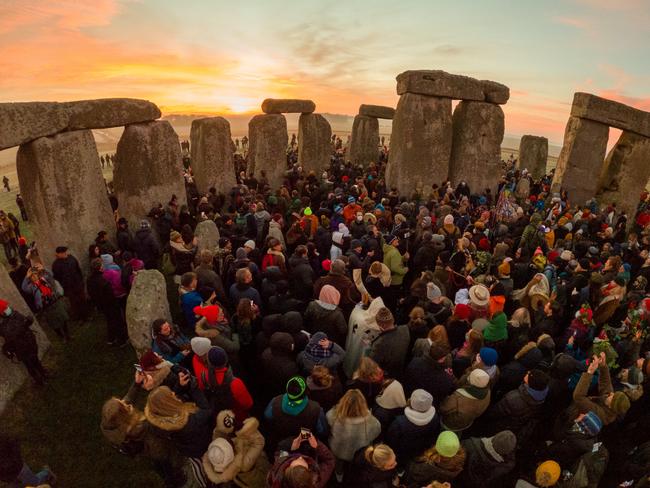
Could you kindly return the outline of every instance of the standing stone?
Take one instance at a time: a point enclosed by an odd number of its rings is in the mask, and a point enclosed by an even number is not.
[[[558,161],[551,189],[555,193],[563,189],[567,191],[569,200],[575,205],[583,205],[590,199],[595,196],[598,185],[597,175],[601,173],[608,140],[609,126],[600,123],[571,116],[568,121],[565,131],[563,146]]]
[[[199,222],[196,227],[194,233],[198,241],[198,251],[200,252],[205,249],[215,252],[218,247],[218,243],[220,236],[219,231],[214,221],[210,220],[204,220],[206,221]]]
[[[440,183],[447,178],[452,144],[452,124],[451,99],[432,97],[416,94],[406,93],[400,97],[393,122],[390,145],[391,147],[388,165],[386,171],[386,181],[389,188],[395,185],[403,196],[410,196],[415,188],[430,187],[434,182]]]
[[[261,171],[265,171],[272,190],[278,189],[282,184],[286,167],[288,139],[287,124],[284,116],[280,114],[265,114],[254,116],[249,123],[249,135],[248,172],[254,172],[259,179]]]
[[[61,105],[55,102],[26,102],[24,103],[0,103],[0,150],[20,145],[45,136],[53,135],[65,129],[68,124],[68,115]]]
[[[186,204],[186,195],[182,167],[182,156],[178,136],[168,121],[156,121],[147,123],[127,125],[117,145],[116,158],[113,174],[113,182],[119,205],[119,213],[129,220],[132,229],[139,229],[139,221],[147,215],[153,207],[159,203],[166,204],[174,194],[178,197],[179,205]]]
[[[615,145],[610,151],[605,161],[598,183],[598,202],[605,205],[615,202],[619,210],[623,210],[627,213],[629,221],[633,219],[641,192],[644,190],[650,178],[650,139],[632,132],[624,131]]]
[[[229,122],[224,117],[211,117],[193,120],[190,133],[192,170],[198,190],[203,193],[208,192],[209,188],[215,187],[218,193],[228,194],[236,183],[230,126]]]
[[[0,414],[4,410],[7,404],[29,376],[22,362],[20,363],[15,363],[7,358],[4,354],[0,354]],[[0,264],[0,298],[7,301],[11,307],[24,315],[34,317],[19,291],[14,284],[4,266]],[[39,357],[42,357],[50,345],[49,340],[35,318],[31,328],[35,334],[39,352]],[[0,345],[3,345],[3,339],[0,339]]]
[[[306,172],[313,171],[317,172],[328,167],[332,152],[331,139],[332,131],[329,123],[321,114],[301,114],[299,118],[298,149],[298,161]]]
[[[109,234],[109,238],[113,239],[115,226],[96,147],[91,130],[60,133],[54,136],[41,138],[20,147],[17,156],[17,170],[20,187],[41,257],[48,266],[53,261],[55,247],[66,246],[80,262],[82,269],[86,269],[88,244],[93,242],[98,232],[105,229]]]
[[[129,340],[139,356],[147,349],[151,348],[152,341],[151,328],[153,321],[159,318],[163,318],[171,322],[171,317],[167,295],[165,277],[157,270],[142,270],[137,273],[127,300],[126,311],[126,317]]]
[[[452,153],[449,168],[449,179],[454,187],[461,181],[466,181],[473,193],[481,193],[487,188],[491,189],[495,196],[496,188],[501,172],[501,166],[500,149],[504,134],[504,113],[500,106],[491,103],[468,101],[461,101],[453,112],[453,132]]]
[[[155,104],[146,100],[126,98],[107,98],[105,99],[85,100],[62,103],[61,105],[68,114],[68,130],[96,129],[125,126],[129,124],[152,121],[161,117],[161,112]]]
[[[363,115],[356,115],[353,122],[349,154],[349,158],[353,165],[361,165],[366,167],[373,162],[377,162],[379,152],[378,148],[379,144],[379,127],[377,118]]]
[[[548,139],[544,137],[531,135],[523,135],[520,141],[518,158],[517,163],[517,168],[522,170],[526,168],[535,180],[542,178],[546,173],[546,168],[548,156]]]

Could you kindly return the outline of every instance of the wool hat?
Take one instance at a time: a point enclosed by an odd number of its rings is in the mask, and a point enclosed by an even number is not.
[[[155,353],[150,348],[140,357],[140,361],[139,363],[141,367],[144,371],[152,371],[156,370],[158,365],[164,361]]]
[[[0,300],[0,314],[4,313],[6,309],[7,309],[9,305],[7,301],[3,300]]]
[[[481,359],[482,363],[489,367],[494,366],[497,362],[498,358],[498,354],[496,350],[492,348],[488,347],[482,347],[479,352]]]
[[[345,271],[345,266],[346,266],[344,261],[340,259],[335,259],[331,264],[330,270],[330,274],[335,275],[344,275]]]
[[[643,374],[639,368],[635,366],[631,366],[627,371],[627,382],[632,385],[639,385],[643,382],[644,378]],[[2,308],[0,305],[0,313],[2,313]]]
[[[209,461],[216,472],[221,473],[234,461],[234,451],[232,445],[224,437],[219,437],[211,442],[209,446],[208,445],[207,456]]]
[[[452,431],[442,431],[438,436],[435,446],[437,453],[444,457],[450,458],[455,456],[460,448],[460,443],[457,435]]]
[[[454,223],[454,218],[452,214],[449,214],[445,216],[443,222],[444,225],[453,225]]]
[[[193,337],[190,342],[192,351],[198,356],[203,356],[209,352],[211,348],[211,342],[209,338],[205,337]]]
[[[458,304],[462,304],[469,305],[470,301],[469,300],[469,292],[467,288],[460,288],[456,293],[454,297],[454,303],[458,305]]]
[[[516,447],[517,439],[513,432],[509,430],[505,430],[498,433],[491,438],[493,448],[498,454],[503,455],[507,455],[513,452]]]
[[[487,319],[483,318],[477,318],[472,322],[471,327],[472,329],[482,333],[490,324],[490,323]]]
[[[325,271],[329,272],[331,269],[332,260],[326,259],[322,261],[321,265],[324,271]]]
[[[425,390],[421,389],[418,389],[412,392],[409,403],[412,410],[423,413],[428,412],[432,407],[433,398],[431,394]]]
[[[541,334],[538,338],[537,342],[537,346],[548,350],[553,350],[554,352],[555,347],[555,343],[553,339],[550,335],[546,334]]]
[[[219,305],[209,305],[203,307],[199,306],[193,307],[193,312],[195,315],[205,317],[207,321],[213,324],[217,322],[220,309]]]
[[[386,307],[382,307],[376,312],[375,320],[378,326],[383,329],[389,328],[394,325],[394,318],[392,312]]]
[[[488,373],[481,369],[477,368],[472,371],[468,377],[470,385],[479,388],[484,388],[488,386],[490,379]]]
[[[602,427],[602,421],[594,411],[589,411],[584,415],[582,419],[576,422],[581,432],[582,432],[591,436],[595,436],[601,431]]]
[[[499,276],[504,278],[508,278],[510,275],[511,270],[509,262],[505,261],[500,265],[497,267]]]
[[[325,303],[332,305],[338,305],[340,301],[340,293],[334,286],[330,285],[324,285],[321,289],[319,293],[319,300]]]
[[[310,207],[306,207],[303,212],[305,216],[311,216],[312,214],[312,209]]]
[[[209,349],[208,354],[208,360],[211,365],[216,368],[221,368],[226,366],[228,362],[228,358],[227,354],[223,348],[216,346],[214,346]]]
[[[454,310],[454,314],[461,320],[468,320],[470,316],[471,312],[471,310],[469,306],[465,304],[460,303],[455,305]]]
[[[254,241],[249,239],[245,242],[243,247],[248,247],[253,250],[256,248],[255,242]]]
[[[555,485],[559,479],[561,474],[561,467],[556,461],[550,460],[544,462],[537,467],[535,475],[536,480],[536,484],[541,487],[551,487]]]
[[[433,300],[441,297],[442,293],[439,287],[434,284],[433,282],[429,282],[428,284],[427,282],[427,297],[429,300]]]
[[[475,305],[481,307],[486,307],[489,303],[490,293],[487,287],[483,285],[479,284],[480,285],[475,285],[470,288],[469,291],[470,302]]]
[[[68,247],[64,246],[57,246],[55,250],[55,254],[59,254],[64,253],[68,251]]]
[[[625,393],[621,391],[616,391],[613,395],[610,405],[611,410],[612,410],[618,415],[625,414],[629,410],[630,406],[630,401],[628,397]]]
[[[560,353],[554,358],[551,369],[557,371],[563,377],[567,377],[574,373],[578,368],[578,363],[573,357],[568,354],[564,353]]]
[[[236,249],[235,255],[236,259],[245,259],[248,257],[244,248],[241,247]]]
[[[347,200],[348,203],[353,203],[355,202],[355,198],[353,196],[349,196]]]
[[[550,379],[547,373],[538,369],[534,369],[528,372],[528,386],[533,390],[538,391],[542,391],[546,389],[548,385]]]
[[[353,239],[350,244],[350,249],[355,249],[359,247],[363,247],[362,243],[361,241],[357,239]]]
[[[292,402],[300,402],[306,396],[306,392],[307,386],[305,380],[300,376],[295,376],[290,378],[286,385],[286,394],[288,399]]]

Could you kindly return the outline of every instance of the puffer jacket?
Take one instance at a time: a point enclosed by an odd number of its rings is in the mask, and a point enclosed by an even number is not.
[[[487,409],[490,405],[491,393],[489,387],[483,388],[469,387],[456,389],[453,393],[443,400],[440,406],[440,412],[442,416],[442,422],[446,428],[455,431],[465,430],[473,424],[474,420],[481,416]]]
[[[487,450],[481,438],[473,437],[461,441],[461,445],[465,452],[466,456],[465,465],[461,473],[458,478],[459,486],[466,487],[486,487],[497,486],[494,482],[511,471],[515,466],[515,460],[514,453],[498,460]]]
[[[346,344],[348,325],[342,311],[339,307],[332,309],[325,308],[319,304],[318,300],[314,300],[308,305],[304,315],[304,323],[307,330],[311,333],[322,332],[326,334],[330,340],[338,344]]]
[[[407,472],[407,485],[420,487],[426,486],[433,480],[441,482],[451,482],[462,472],[465,462],[466,455],[464,449],[461,447],[456,454],[450,458],[439,455],[436,451],[435,447],[430,450],[426,451],[424,455],[418,457],[409,464]]]
[[[541,416],[544,400],[535,400],[529,392],[526,384],[521,384],[518,389],[508,392],[500,401],[489,408],[483,419],[489,423],[490,431],[495,434],[500,431],[505,430],[510,430],[516,434],[525,426],[529,426]]]
[[[497,390],[504,393],[512,390],[516,388],[520,385],[527,372],[537,367],[543,358],[542,352],[537,346],[535,342],[529,342],[514,355],[514,360],[503,366],[500,371],[499,383],[497,385]]]
[[[402,285],[404,277],[409,269],[405,266],[403,258],[398,249],[391,245],[385,244],[383,246],[383,263],[391,270],[391,285],[394,286]]]
[[[287,383],[290,378],[301,373],[294,359],[294,341],[290,334],[283,332],[276,332],[272,334],[269,342],[269,346],[262,354],[260,360],[260,373],[263,379],[263,383],[269,394],[278,394],[284,391]]]
[[[364,417],[359,417],[340,419],[336,418],[335,407],[330,410],[326,413],[327,420],[331,428],[330,433],[329,444],[330,448],[337,458],[346,461],[352,461],[355,453],[359,449],[369,445],[378,437],[381,432],[381,426],[378,420],[370,413]]]

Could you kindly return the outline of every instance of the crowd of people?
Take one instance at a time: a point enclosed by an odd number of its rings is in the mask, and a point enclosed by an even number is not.
[[[508,161],[497,189],[480,189],[445,181],[403,196],[383,180],[388,148],[365,168],[352,166],[334,140],[331,164],[319,174],[303,172],[290,145],[283,187],[270,188],[264,174],[238,173],[238,183],[228,195],[197,191],[189,168],[186,174],[187,206],[174,195],[167,204],[157,204],[133,233],[125,217],[116,216],[116,238],[102,230],[89,248],[90,270],[85,283],[78,261],[61,246],[50,271],[28,252],[25,276],[14,280],[43,320],[66,340],[68,316],[87,317],[85,295],[106,318],[108,343],[120,346],[128,341],[124,311],[131,286],[141,269],[159,269],[178,285],[179,314],[170,322],[162,316],[151,321],[152,347],[139,355],[132,382],[103,405],[100,429],[109,443],[126,455],[148,460],[167,486],[267,486],[275,488],[311,488],[328,486],[389,487],[543,487],[650,486],[650,434],[649,415],[650,340],[647,335],[650,312],[650,211],[647,192],[641,195],[636,215],[627,215],[608,202],[572,202],[571,195],[550,193],[551,174],[537,181]],[[48,380],[29,340],[11,342],[3,331],[8,351],[23,361],[37,384]],[[28,335],[30,320],[0,300],[0,331],[11,330],[16,338]],[[206,218],[215,222],[221,236],[215,248],[201,246],[193,230]],[[13,462],[16,478],[25,465]]]

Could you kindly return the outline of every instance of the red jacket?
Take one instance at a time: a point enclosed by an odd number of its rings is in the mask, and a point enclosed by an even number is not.
[[[253,400],[244,383],[241,379],[234,377],[230,385],[230,388],[233,400],[233,404],[231,408],[235,414],[237,421],[241,422],[248,417],[248,413],[253,404]],[[199,389],[204,390],[206,385],[204,383],[202,378],[208,371],[208,367],[198,356],[194,355],[193,360],[193,366],[194,374],[197,379]],[[214,371],[217,384],[221,385],[228,368],[227,367],[216,369]]]

